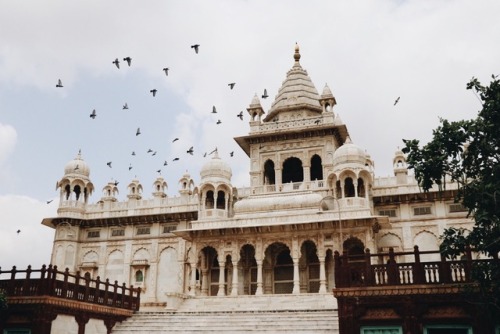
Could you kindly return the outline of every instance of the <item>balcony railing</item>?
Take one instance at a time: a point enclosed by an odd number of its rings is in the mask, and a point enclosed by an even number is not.
[[[90,275],[81,276],[78,271],[76,274],[70,274],[68,268],[63,272],[57,270],[57,266],[48,265],[50,266],[43,265],[41,269],[31,269],[31,265],[25,270],[17,270],[15,266],[10,271],[2,271],[0,267],[0,289],[4,290],[8,298],[9,297],[50,296],[59,298],[124,309],[135,311],[139,309],[141,288],[126,287],[125,283],[119,286],[117,281],[113,284],[107,279],[101,282],[98,276],[95,280],[90,278]]]
[[[416,245],[413,252],[394,252],[391,247],[388,253],[371,254],[369,250],[360,255],[350,255],[345,254],[341,255],[336,251],[334,255],[335,263],[335,282],[337,288],[356,287],[368,287],[398,285],[412,285],[431,284],[429,285],[460,283],[472,283],[471,274],[473,267],[481,262],[494,261],[490,259],[478,260],[472,260],[471,250],[467,249],[464,260],[449,260],[437,251],[420,251]],[[440,256],[440,261],[421,262],[420,255],[430,255],[432,254]],[[413,256],[415,262],[409,262],[399,263],[395,260],[399,257],[407,258]],[[371,264],[374,258],[382,264]]]

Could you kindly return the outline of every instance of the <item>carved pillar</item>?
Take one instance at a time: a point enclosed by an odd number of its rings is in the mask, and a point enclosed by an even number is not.
[[[89,316],[86,314],[79,314],[75,316],[75,319],[78,325],[78,334],[85,334],[85,327],[89,320]]]
[[[208,269],[202,269],[201,272],[202,275],[201,280],[202,281],[201,286],[201,295],[204,296],[208,296],[208,292],[209,288],[208,283]]]
[[[238,295],[238,261],[234,259],[232,263],[233,267],[232,284],[231,295],[234,296]]]
[[[51,334],[52,321],[56,319],[57,315],[50,306],[44,306],[41,308],[36,310],[34,314],[32,322],[33,322],[32,334]]]
[[[196,292],[196,272],[197,268],[196,267],[196,263],[190,263],[191,271],[190,288],[189,295],[194,296],[195,296]]]
[[[225,296],[225,262],[221,261],[219,261],[219,286],[217,296]]]
[[[262,295],[263,293],[263,261],[261,260],[256,260],[257,264],[257,286],[255,295]]]
[[[112,332],[112,330],[117,321],[114,319],[105,319],[104,322],[104,324],[107,330],[107,334],[111,334]]]
[[[310,166],[303,166],[303,170],[304,182],[308,182],[311,181],[310,176]]]
[[[320,271],[319,275],[320,281],[319,293],[326,293],[326,277],[325,262],[325,258],[326,257],[323,256],[319,257],[320,265]]]
[[[292,293],[295,294],[299,294],[300,292],[300,288],[299,269],[299,259],[294,257],[293,260],[293,265],[294,269],[293,274],[293,289]]]

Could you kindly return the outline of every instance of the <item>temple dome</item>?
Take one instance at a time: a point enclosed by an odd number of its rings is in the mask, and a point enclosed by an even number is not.
[[[68,162],[64,168],[64,170],[65,176],[70,175],[79,175],[84,176],[88,178],[90,174],[90,169],[86,162],[82,159],[80,150],[78,154],[73,160],[72,160]]]
[[[219,180],[221,179],[225,181],[230,182],[232,175],[232,171],[230,167],[227,163],[220,159],[216,150],[213,156],[200,170],[201,182],[204,182],[212,180]]]
[[[363,149],[351,142],[350,137],[347,137],[345,143],[334,152],[333,159],[333,165],[336,166],[343,164],[359,164],[364,167],[366,162],[367,157]]]

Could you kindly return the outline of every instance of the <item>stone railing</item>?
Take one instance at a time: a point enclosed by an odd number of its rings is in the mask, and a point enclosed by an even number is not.
[[[96,279],[91,279],[89,275],[81,276],[78,271],[74,274],[70,274],[68,268],[63,272],[57,270],[57,266],[47,266],[43,265],[41,269],[31,269],[31,265],[25,270],[17,270],[15,266],[10,271],[2,271],[0,267],[0,289],[5,291],[7,297],[22,297],[47,296],[122,309],[135,311],[139,310],[141,288],[126,287],[125,283],[119,286],[117,281],[113,284],[108,281],[100,281],[99,277]]]
[[[261,123],[258,128],[258,132],[274,132],[278,130],[285,130],[298,127],[317,126],[327,120],[323,117],[317,117],[313,118],[300,119],[285,121],[271,122]]]
[[[261,194],[281,192],[289,192],[311,190],[326,190],[327,184],[326,180],[317,180],[313,181],[297,182],[293,183],[293,182],[281,184],[265,185],[260,186],[252,187],[249,193],[253,195]]]

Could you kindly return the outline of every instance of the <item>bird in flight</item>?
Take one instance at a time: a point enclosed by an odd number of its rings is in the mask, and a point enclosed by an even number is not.
[[[193,155],[194,150],[192,145],[189,149],[189,150],[186,151],[186,153],[188,153],[192,155]]]
[[[216,107],[214,106],[213,105],[212,113],[217,113]]]
[[[397,97],[397,98],[394,103],[394,106],[399,102],[400,98],[401,97]]]
[[[165,71],[166,76],[168,76],[168,74],[169,68],[163,68],[164,73]]]
[[[178,161],[180,159],[177,157],[172,160],[174,161]]]
[[[112,168],[112,162],[110,161],[108,162],[107,163],[108,167]]]
[[[118,69],[120,68],[119,63],[119,61],[117,57],[112,63],[115,64]]]
[[[151,153],[154,151],[152,149],[148,149],[147,152],[147,153]]]
[[[214,150],[207,154],[210,155],[214,153],[217,152],[217,146]]]
[[[119,183],[119,181],[115,181],[114,184],[114,186],[117,186]]]
[[[165,160],[163,165],[166,166],[168,165],[168,162]]]
[[[62,82],[59,78],[58,80],[58,84],[57,82],[56,87],[60,88],[63,87]]]
[[[95,119],[96,115],[96,110],[94,109],[90,115],[90,118]]]
[[[207,152],[205,152],[203,156],[205,158],[207,156]]]
[[[155,97],[157,90],[158,89],[153,89],[149,91],[152,93],[153,97]]]
[[[318,120],[314,120],[316,121],[314,122],[316,125],[320,123],[322,121],[320,119],[316,119]]]
[[[130,155],[135,156],[136,155],[135,151],[132,151],[132,154]]]
[[[79,169],[79,165],[77,164],[74,169],[74,171],[80,170]]]
[[[128,109],[129,109],[128,105],[129,104],[125,103],[122,108],[123,110]]]
[[[130,57],[126,57],[122,59],[127,62],[127,63],[130,68],[131,64],[132,58]]]
[[[17,231],[17,233],[18,235],[21,231],[19,228]]]
[[[137,128],[136,135],[137,136],[141,134],[140,128]]]
[[[230,153],[230,157],[233,157],[234,155],[234,151],[231,151]]]
[[[47,200],[46,203],[49,204],[54,200]]]
[[[157,173],[161,174],[161,169],[159,169],[158,168]]]
[[[239,111],[241,112],[238,114],[237,113],[237,117],[240,118],[240,120],[243,120],[243,111]]]
[[[129,171],[133,168],[131,164],[130,164],[128,168]]]
[[[267,91],[268,90],[264,89],[264,94],[262,96],[263,100],[264,99],[268,97]]]
[[[172,143],[177,141],[178,140],[180,139],[178,138],[174,138],[176,139],[173,139]]]
[[[215,123],[217,124],[221,124],[221,120],[220,119]]]
[[[234,81],[233,83],[229,83],[228,85],[232,91],[233,87],[234,89],[235,84]]]
[[[192,47],[195,51],[197,55],[198,54],[199,48],[200,45],[198,44],[193,44],[195,45],[191,45],[191,49]]]
[[[152,154],[152,156],[155,156],[157,153],[157,151],[154,151]]]

